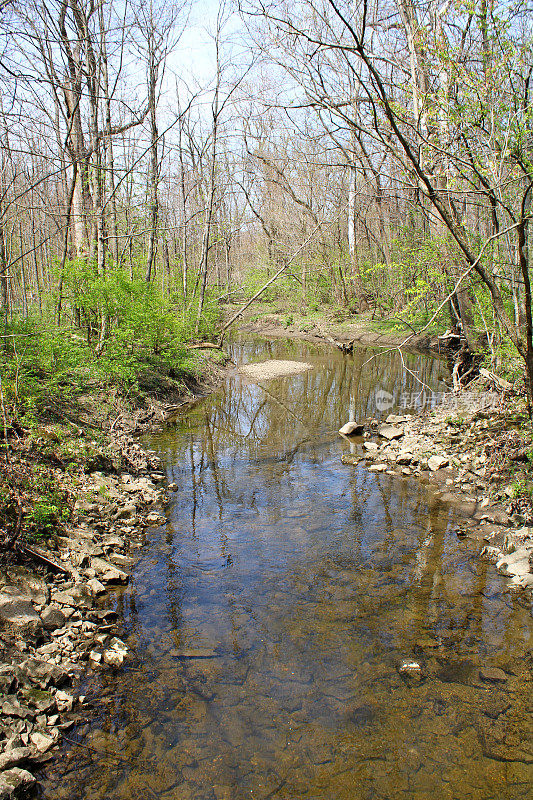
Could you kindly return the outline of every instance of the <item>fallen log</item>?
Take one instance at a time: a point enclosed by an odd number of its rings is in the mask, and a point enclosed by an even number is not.
[[[496,386],[502,390],[508,390],[513,388],[513,384],[506,380],[496,375],[488,370],[484,368],[480,368],[479,371],[480,375],[488,380],[492,381]]]

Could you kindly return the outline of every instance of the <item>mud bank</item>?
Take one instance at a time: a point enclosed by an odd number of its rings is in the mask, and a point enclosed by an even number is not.
[[[411,334],[407,331],[382,333],[372,330],[368,320],[339,323],[325,319],[320,322],[310,320],[293,324],[287,324],[287,313],[266,313],[258,320],[245,316],[237,323],[241,332],[258,334],[266,338],[280,338],[297,339],[326,344],[334,337],[339,343],[352,343],[356,345],[389,348],[396,348],[402,346],[407,350],[444,356],[445,352],[437,336],[424,334]]]

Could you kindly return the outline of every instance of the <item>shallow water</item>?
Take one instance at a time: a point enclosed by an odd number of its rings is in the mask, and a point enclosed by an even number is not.
[[[147,531],[130,587],[118,602],[134,658],[122,673],[89,677],[84,691],[95,699],[95,713],[88,724],[68,734],[84,746],[66,745],[63,761],[46,770],[42,796],[50,800],[190,800],[301,800],[390,800],[531,798],[533,771],[532,616],[523,598],[505,593],[505,581],[453,534],[458,511],[440,501],[437,492],[414,480],[394,478],[342,463],[341,456],[361,446],[338,437],[337,430],[354,410],[357,419],[387,414],[376,409],[376,389],[386,389],[397,401],[419,389],[395,353],[363,365],[371,351],[360,350],[351,357],[303,343],[247,341],[233,343],[233,360],[243,362],[280,358],[310,361],[315,368],[307,373],[256,384],[231,376],[222,391],[193,408],[184,418],[147,442],[163,460],[169,480],[179,484],[167,508],[167,525]],[[418,356],[407,361],[434,391],[442,390],[443,364]],[[422,665],[421,681],[401,677],[397,668],[408,657]],[[479,667],[498,666],[507,673],[507,680],[494,684],[480,679]]]

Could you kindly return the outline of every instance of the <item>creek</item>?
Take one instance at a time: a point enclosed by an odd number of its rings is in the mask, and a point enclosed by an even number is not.
[[[442,502],[436,489],[418,480],[368,472],[364,466],[342,463],[342,456],[361,448],[362,439],[348,441],[336,433],[352,412],[357,420],[383,418],[407,401],[412,412],[424,399],[412,370],[439,396],[447,374],[442,362],[419,355],[384,354],[366,364],[373,352],[360,348],[351,356],[306,343],[245,338],[231,342],[231,357],[237,364],[281,358],[311,363],[306,373],[256,383],[231,374],[220,391],[202,401],[164,431],[143,440],[162,459],[169,484],[177,484],[165,509],[166,525],[147,529],[129,587],[116,600],[132,657],[120,672],[89,675],[82,692],[95,700],[90,720],[67,734],[83,746],[64,745],[62,758],[43,772],[41,796],[50,800],[268,800],[430,800],[507,800],[530,797],[533,778],[532,677],[533,618],[524,597],[506,592],[506,580],[454,533],[461,511]],[[400,674],[399,667],[406,658],[420,664],[420,675]],[[390,394],[392,407],[384,409],[377,392]]]

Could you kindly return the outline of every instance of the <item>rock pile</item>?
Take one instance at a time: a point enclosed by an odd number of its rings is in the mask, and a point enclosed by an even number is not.
[[[118,615],[109,605],[110,600],[129,580],[128,570],[135,564],[135,549],[140,546],[146,526],[164,522],[159,506],[167,499],[159,485],[164,477],[153,454],[142,458],[135,448],[136,461],[142,464],[137,474],[125,473],[118,475],[93,472],[78,483],[74,518],[46,552],[61,569],[53,572],[44,568],[39,572],[20,566],[6,566],[0,574],[0,800],[19,796],[36,782],[31,771],[53,756],[63,732],[81,719],[84,711],[84,698],[76,696],[75,686],[79,676],[86,669],[119,669],[128,657],[128,646],[122,641],[117,624]]]
[[[470,393],[459,410],[454,397],[429,413],[414,415],[389,415],[383,423],[373,421],[358,452],[342,455],[344,463],[364,463],[370,472],[387,474],[401,477],[414,476],[435,485],[441,499],[459,505],[466,516],[470,518],[458,532],[482,543],[481,554],[493,560],[498,571],[510,578],[509,588],[526,590],[533,597],[533,528],[523,522],[533,522],[531,517],[525,518],[517,502],[509,505],[509,499],[515,496],[517,488],[511,464],[528,461],[533,446],[510,425],[509,409],[502,406],[499,395],[494,392]]]

